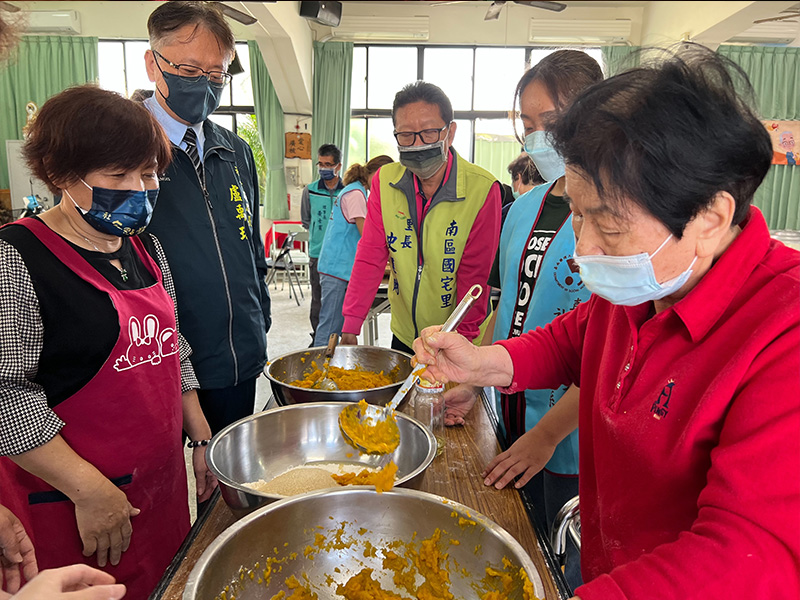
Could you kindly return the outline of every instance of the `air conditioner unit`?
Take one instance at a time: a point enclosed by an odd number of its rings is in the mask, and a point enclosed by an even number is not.
[[[596,43],[613,43],[626,42],[630,40],[632,23],[630,19],[595,20],[543,19],[531,18],[529,32],[529,42],[550,44],[557,43],[585,44]]]
[[[25,19],[27,23],[26,32],[31,33],[81,34],[80,16],[78,12],[74,10],[64,10],[62,11],[30,11],[25,13]]]
[[[775,21],[755,24],[727,41],[734,43],[767,44],[788,44],[792,42],[800,36],[800,26],[797,22],[785,21]]]
[[[331,30],[332,37],[341,40],[397,41],[420,41],[429,39],[429,16],[407,17],[343,16],[339,26]]]

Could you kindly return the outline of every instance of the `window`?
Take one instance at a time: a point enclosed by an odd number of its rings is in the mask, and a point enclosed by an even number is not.
[[[457,126],[453,146],[460,155],[488,170],[500,180],[510,183],[507,166],[523,149],[515,137],[513,123],[509,118],[516,86],[527,65],[534,64],[556,49],[512,47],[513,48],[420,46],[358,45],[354,47],[351,95],[351,122],[348,158],[351,163],[362,163],[382,153],[397,159],[397,148],[392,134],[391,111],[394,95],[406,84],[422,78],[441,87],[451,101]],[[587,48],[586,52],[602,64],[600,48]]]

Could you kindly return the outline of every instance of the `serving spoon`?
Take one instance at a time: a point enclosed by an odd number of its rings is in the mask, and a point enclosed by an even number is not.
[[[379,406],[362,403],[352,404],[343,409],[339,416],[339,427],[344,438],[352,446],[364,453],[384,453],[385,443],[380,450],[376,450],[375,433],[386,433],[389,438],[396,439],[399,445],[399,430],[393,417],[393,412],[419,378],[426,365],[420,363],[416,365],[409,375],[387,405]],[[476,283],[465,295],[443,325],[440,331],[449,332],[457,328],[476,301],[482,295],[482,286]]]
[[[334,353],[339,341],[339,337],[337,333],[332,333],[329,337],[328,344],[324,352],[325,360],[323,364],[322,373],[320,377],[312,385],[312,389],[320,389],[333,391],[338,390],[338,386],[333,380],[328,377],[329,362]]]

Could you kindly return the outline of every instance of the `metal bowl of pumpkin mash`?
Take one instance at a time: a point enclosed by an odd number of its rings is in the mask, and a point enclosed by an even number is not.
[[[336,589],[365,568],[373,569],[372,575],[385,591],[391,591],[404,599],[418,597],[406,587],[395,583],[393,569],[383,567],[389,549],[401,556],[410,548],[421,548],[424,540],[435,539],[437,528],[441,534],[436,544],[442,553],[434,568],[447,574],[450,596],[436,595],[430,597],[481,598],[486,591],[486,567],[508,573],[510,585],[501,599],[533,600],[534,596],[524,593],[520,568],[525,571],[530,591],[538,598],[544,598],[542,580],[529,556],[511,535],[489,519],[467,507],[439,496],[416,490],[396,489],[379,494],[363,486],[294,496],[262,508],[243,518],[223,532],[203,553],[188,577],[182,600],[259,600],[292,596],[293,591],[286,582],[292,577],[306,590],[321,598],[343,598]],[[411,584],[416,587],[425,582],[418,567]]]
[[[359,453],[345,441],[339,428],[338,417],[344,405],[335,401],[289,405],[250,415],[226,427],[214,436],[207,448],[206,457],[208,468],[218,479],[222,498],[236,516],[240,517],[263,505],[280,500],[283,496],[266,493],[252,489],[244,484],[263,480],[268,481],[294,468],[322,463],[339,463],[356,473],[366,467],[378,468],[390,460],[398,466],[394,485],[418,488],[424,471],[436,456],[437,444],[434,435],[417,420],[402,413],[396,413],[401,443],[391,455],[368,455]]]
[[[326,401],[347,402],[358,402],[364,398],[369,404],[386,405],[397,391],[411,371],[410,355],[396,350],[374,346],[354,346],[338,345],[329,362],[329,366],[350,369],[358,368],[376,373],[382,371],[391,377],[393,383],[379,387],[356,390],[338,390],[310,389],[291,384],[301,379],[314,369],[314,364],[321,369],[325,360],[324,353],[326,347],[316,347],[288,353],[270,361],[264,371],[271,384],[277,402],[282,406],[301,403]]]

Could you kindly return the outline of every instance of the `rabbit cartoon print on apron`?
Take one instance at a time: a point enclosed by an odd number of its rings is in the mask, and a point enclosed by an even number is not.
[[[119,336],[106,362],[86,385],[52,409],[65,424],[60,433],[69,446],[124,492],[131,504],[142,512],[131,519],[132,533],[130,545],[117,566],[108,565],[102,568],[128,587],[126,598],[145,600],[154,589],[189,530],[188,492],[182,445],[182,407],[180,365],[174,303],[163,286],[161,271],[137,237],[129,238],[139,258],[157,282],[152,286],[135,290],[117,290],[70,245],[41,221],[30,218],[16,222],[30,229],[45,246],[81,279],[108,295],[118,315]],[[40,570],[81,562],[97,567],[96,556],[84,557],[73,504],[64,494],[5,458],[0,458],[0,503],[8,506],[22,521],[35,546]]]
[[[130,369],[148,363],[158,366],[163,358],[176,354],[179,349],[177,331],[171,327],[166,327],[162,330],[158,318],[149,313],[141,322],[136,316],[130,316],[128,328],[130,343],[125,353],[117,358],[114,363],[114,370],[119,371]]]

